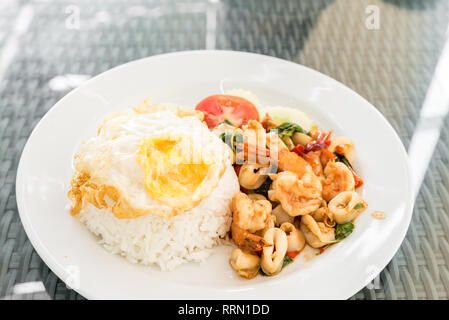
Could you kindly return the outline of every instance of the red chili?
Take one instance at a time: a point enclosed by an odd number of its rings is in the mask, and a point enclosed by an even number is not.
[[[287,252],[286,255],[293,259],[298,255],[300,251],[290,251],[292,252]]]
[[[348,168],[351,172],[353,175],[353,177],[355,182],[355,186],[356,188],[363,185],[364,183],[363,179],[359,176],[357,174],[351,167],[348,167]]]
[[[293,148],[292,151],[293,152],[299,155],[301,155],[303,152],[304,148],[305,147],[299,144]]]
[[[332,130],[327,133],[323,132],[318,132],[316,138],[313,142],[306,144],[306,145],[303,152],[306,153],[313,151],[317,151],[322,149],[326,149],[330,146],[331,142],[330,138],[332,134]]]

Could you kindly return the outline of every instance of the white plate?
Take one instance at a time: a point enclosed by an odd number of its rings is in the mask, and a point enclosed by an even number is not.
[[[16,187],[17,201],[21,219],[27,234],[37,252],[55,274],[87,298],[153,299],[347,299],[367,285],[390,261],[402,242],[411,220],[413,201],[408,160],[403,145],[394,130],[382,115],[363,98],[335,80],[303,66],[275,58],[247,53],[220,51],[194,51],[160,55],[132,62],[110,70],[92,79],[63,98],[46,114],[33,131],[24,149],[18,169]],[[229,248],[220,248],[203,264],[189,263],[171,272],[161,272],[157,267],[144,267],[128,263],[124,258],[110,254],[100,246],[86,228],[68,213],[66,195],[73,170],[72,159],[81,141],[95,135],[98,123],[107,112],[134,106],[144,99],[151,98],[156,102],[172,102],[194,107],[203,97],[233,88],[243,88],[253,91],[264,105],[280,105],[301,108],[322,128],[334,130],[335,135],[345,135],[354,140],[357,150],[356,169],[366,182],[361,191],[369,207],[356,221],[356,228],[351,236],[308,262],[294,262],[277,277],[259,277],[248,281],[237,276],[228,265]],[[384,211],[388,217],[384,220],[373,219],[369,213],[375,210]]]

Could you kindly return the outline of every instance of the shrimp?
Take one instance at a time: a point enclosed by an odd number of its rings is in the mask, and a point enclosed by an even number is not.
[[[320,180],[311,172],[305,173],[300,180],[294,172],[285,171],[278,174],[272,184],[272,188],[268,193],[270,200],[280,202],[283,209],[291,216],[305,215],[315,211],[320,207],[322,199],[321,197],[322,187]]]
[[[322,149],[320,150],[302,154],[302,157],[308,162],[312,169],[315,174],[319,177],[323,177],[324,175],[323,168],[327,167],[326,166],[330,161],[335,159],[336,157],[332,152],[327,149]]]
[[[264,238],[258,235],[249,232],[237,226],[237,224],[233,222],[231,225],[232,238],[235,244],[242,248],[246,249],[253,252],[259,252],[266,246],[271,246],[271,244],[267,242]]]
[[[272,214],[270,214],[267,218],[265,225],[266,226],[262,229],[255,232],[256,235],[263,237],[265,233],[268,229],[276,227],[277,223],[277,219],[276,215]]]
[[[312,167],[310,165],[305,159],[294,153],[289,151],[288,149],[280,149],[278,156],[278,165],[280,171],[288,171],[296,174],[300,179],[307,173],[313,173]]]
[[[335,197],[335,196],[344,191],[355,191],[355,181],[352,173],[345,164],[338,162],[329,162],[326,167],[324,171],[325,179],[323,182],[323,191],[322,193],[324,200],[329,201]]]
[[[256,231],[264,229],[271,220],[271,212],[272,208],[271,203],[267,200],[251,200],[245,193],[239,192],[233,196],[232,203],[233,219],[231,227],[232,238],[237,245],[241,247],[246,248],[252,251],[260,251],[265,246],[271,245],[264,240],[261,236],[254,234]]]
[[[323,170],[323,165],[322,165],[320,160],[321,150],[317,151],[314,151],[307,154],[303,154],[303,157],[306,162],[311,166],[312,170],[316,176],[321,177],[324,175]]]
[[[245,193],[239,192],[232,198],[233,221],[239,227],[252,233],[256,231],[264,228],[266,223],[267,219],[271,213],[272,208],[271,203],[267,200],[251,200]]]

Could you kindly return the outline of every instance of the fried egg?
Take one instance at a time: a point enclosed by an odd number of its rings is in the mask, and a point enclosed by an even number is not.
[[[232,166],[232,155],[228,147],[210,131],[202,121],[202,114],[194,111],[180,108],[155,107],[146,101],[137,107],[108,115],[100,126],[98,135],[83,143],[75,159],[76,173],[71,182],[69,197],[72,201],[71,214],[78,214],[88,202],[100,209],[111,208],[114,215],[119,218],[134,218],[148,214],[154,214],[164,218],[170,218],[187,212],[206,199],[217,186],[224,172]]]

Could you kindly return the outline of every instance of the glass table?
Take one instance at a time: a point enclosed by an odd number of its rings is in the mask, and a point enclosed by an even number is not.
[[[400,136],[410,156],[416,192],[416,202],[412,222],[403,244],[391,262],[370,285],[355,295],[351,299],[449,299],[449,132],[449,44],[448,40],[449,0],[312,0],[308,1],[280,0],[188,0],[184,1],[142,0],[116,1],[86,0],[79,1],[3,0],[0,4],[0,299],[84,299],[56,277],[35,252],[21,225],[15,198],[15,179],[18,162],[24,145],[33,128],[50,107],[70,90],[89,78],[115,66],[136,59],[166,52],[200,49],[223,49],[255,52],[290,60],[315,69],[340,81],[367,99],[388,119]],[[373,146],[382,152],[382,145]]]

